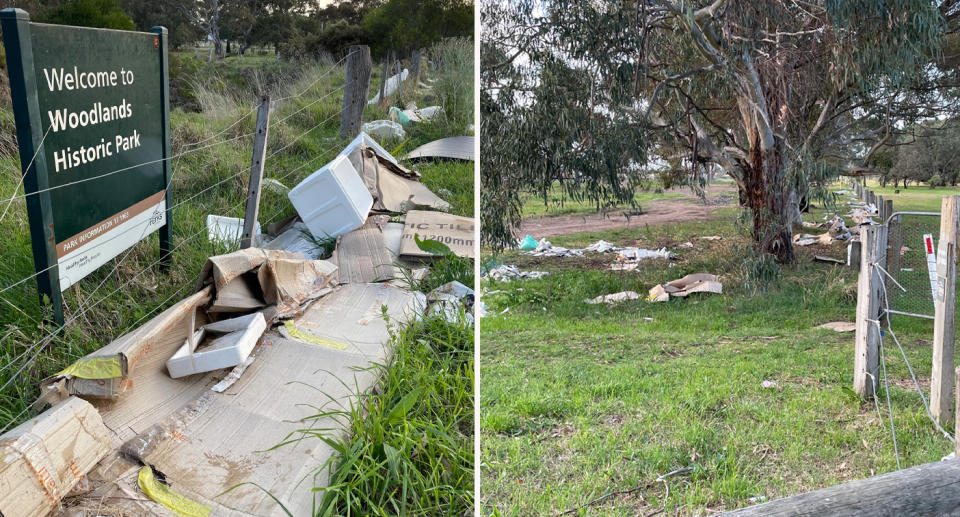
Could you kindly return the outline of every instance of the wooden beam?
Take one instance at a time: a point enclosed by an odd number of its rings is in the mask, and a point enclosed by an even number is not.
[[[960,515],[960,458],[951,460],[929,463],[865,479],[850,482],[722,514],[731,517],[752,517],[756,516],[775,517],[825,516],[838,517],[896,516],[900,517]]]
[[[942,199],[940,234],[937,250],[937,287],[934,301],[935,311],[930,405],[933,416],[942,424],[953,420],[954,347],[956,266],[957,255],[958,209],[958,196],[947,196]]]

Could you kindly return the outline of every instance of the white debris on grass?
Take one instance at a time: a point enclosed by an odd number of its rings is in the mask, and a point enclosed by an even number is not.
[[[504,282],[508,282],[514,279],[539,279],[548,274],[548,272],[538,271],[521,271],[518,267],[510,265],[503,265],[489,270],[487,274],[491,279]]]
[[[602,303],[613,304],[625,301],[639,299],[640,295],[634,291],[624,291],[616,293],[599,296],[595,298],[585,300],[586,303],[591,304],[598,304]]]

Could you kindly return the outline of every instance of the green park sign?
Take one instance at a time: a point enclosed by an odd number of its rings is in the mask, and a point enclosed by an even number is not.
[[[58,322],[63,323],[61,292],[154,232],[160,229],[160,248],[165,257],[169,256],[171,233],[169,180],[170,176],[169,111],[167,32],[161,27],[148,33],[33,23],[25,11],[5,8],[0,13],[12,98],[39,291],[52,305]]]

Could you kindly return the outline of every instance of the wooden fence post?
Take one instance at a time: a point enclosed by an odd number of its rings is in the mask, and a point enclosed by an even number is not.
[[[960,219],[958,212],[958,196],[947,196],[942,199],[940,237],[937,248],[937,287],[934,301],[935,311],[932,372],[930,401],[932,415],[942,424],[952,420],[953,403],[954,341],[956,268],[958,223]]]
[[[411,83],[414,89],[418,88],[418,83],[420,78],[422,61],[422,54],[420,49],[414,49],[411,54],[410,76],[412,79]]]
[[[240,249],[249,248],[253,244],[256,228],[260,196],[260,186],[262,178],[269,125],[270,105],[270,95],[262,95],[258,112],[249,183],[242,238],[240,242]]]
[[[879,364],[879,348],[880,330],[877,322],[880,311],[880,302],[882,286],[875,264],[884,263],[887,232],[883,225],[869,225],[861,227],[861,261],[858,282],[858,292],[856,318],[854,377],[854,391],[864,398],[871,398],[875,395]]]
[[[344,90],[340,127],[340,137],[346,140],[351,139],[359,133],[361,128],[363,112],[367,104],[372,66],[369,46],[361,45],[353,45],[350,49],[346,64],[346,84]]]

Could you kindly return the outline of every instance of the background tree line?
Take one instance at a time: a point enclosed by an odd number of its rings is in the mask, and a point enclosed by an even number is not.
[[[82,26],[134,30],[146,30],[153,26],[162,25],[168,28],[172,44],[176,49],[209,40],[214,48],[213,55],[220,59],[245,52],[252,46],[270,46],[283,58],[307,58],[328,55],[336,57],[345,55],[350,45],[369,44],[375,56],[384,56],[393,51],[398,58],[447,37],[473,36],[473,0],[343,0],[330,3],[313,0],[14,0],[7,5],[27,10],[34,21]]]

